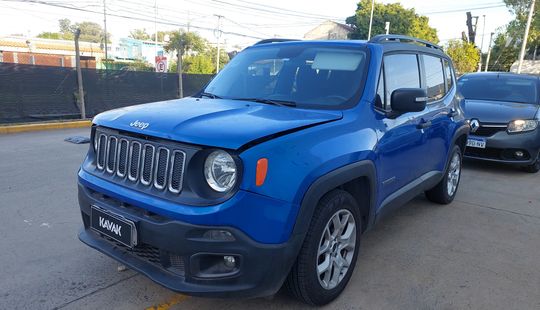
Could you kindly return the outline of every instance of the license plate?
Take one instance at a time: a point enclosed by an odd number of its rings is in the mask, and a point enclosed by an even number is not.
[[[121,216],[107,210],[92,205],[91,210],[91,228],[96,231],[113,239],[129,247],[134,247],[137,243],[137,236],[135,223]]]
[[[480,148],[484,149],[486,146],[486,140],[482,138],[470,137],[469,136],[467,143],[467,147]]]

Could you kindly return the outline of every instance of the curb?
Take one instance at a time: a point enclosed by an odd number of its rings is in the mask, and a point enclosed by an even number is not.
[[[51,130],[58,129],[77,128],[81,128],[90,127],[92,123],[90,120],[84,120],[80,121],[71,121],[61,122],[41,123],[37,123],[13,125],[0,126],[0,134],[6,134],[26,132],[34,131]]]

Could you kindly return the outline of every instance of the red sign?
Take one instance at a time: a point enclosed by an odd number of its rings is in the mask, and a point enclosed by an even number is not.
[[[155,66],[156,72],[167,72],[167,58],[164,56],[156,56],[155,59]]]

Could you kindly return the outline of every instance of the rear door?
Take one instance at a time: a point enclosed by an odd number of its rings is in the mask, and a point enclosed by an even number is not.
[[[451,139],[451,135],[454,125],[451,118],[454,96],[451,94],[455,93],[453,73],[449,61],[438,56],[425,54],[420,56],[423,80],[422,87],[426,88],[428,97],[427,112],[424,119],[432,125],[425,128],[427,143],[425,152],[429,153],[429,156],[424,156],[425,172],[434,171],[443,171],[449,150]]]
[[[420,112],[406,113],[394,118],[383,117],[385,130],[377,146],[377,151],[379,158],[379,162],[377,166],[380,183],[380,203],[390,195],[417,178],[426,170],[424,164],[425,158],[430,154],[424,153],[428,150],[425,131],[420,127],[425,120],[428,110]],[[421,88],[420,67],[417,53],[395,53],[384,56],[383,75],[380,79],[376,104],[377,108],[386,114],[391,111],[390,100],[393,91],[400,88]]]

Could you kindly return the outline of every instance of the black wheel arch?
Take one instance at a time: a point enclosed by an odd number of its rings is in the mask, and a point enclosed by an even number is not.
[[[317,204],[324,195],[334,189],[341,188],[349,192],[356,199],[360,205],[368,208],[368,212],[364,227],[367,228],[374,222],[376,197],[377,190],[376,171],[374,163],[369,160],[363,160],[336,169],[320,177],[312,183],[304,195],[301,204],[293,231],[293,235],[299,234],[305,236],[308,229]],[[366,184],[369,199],[363,203],[359,199],[358,195],[365,194]],[[364,206],[366,202],[369,206]]]

